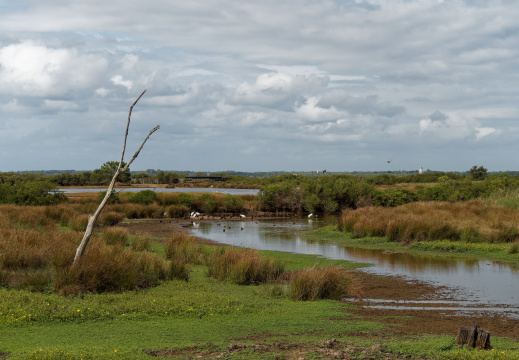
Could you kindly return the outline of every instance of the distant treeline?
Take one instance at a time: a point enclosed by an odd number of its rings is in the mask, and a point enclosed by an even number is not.
[[[396,206],[416,201],[463,201],[481,197],[486,197],[495,192],[519,188],[519,176],[511,176],[507,174],[488,174],[485,168],[475,166],[465,173],[451,172],[432,172],[401,174],[392,174],[382,173],[365,176],[361,175],[322,173],[318,176],[287,173],[264,177],[256,177],[221,173],[213,174],[220,176],[225,180],[217,186],[240,188],[260,188],[258,199],[258,208],[267,211],[314,212],[325,212],[334,213],[345,209],[369,206]],[[110,181],[114,172],[114,162],[106,162],[102,167],[91,172],[72,173],[64,173],[49,175],[30,173],[0,173],[0,203],[29,204],[43,205],[57,203],[65,198],[54,191],[57,187],[68,186],[106,186]],[[188,175],[161,171],[153,175],[146,173],[122,173],[118,181],[129,184],[132,180],[150,179],[159,184],[178,184]],[[194,186],[208,186],[208,183],[201,183]],[[414,184],[409,186],[397,184]]]
[[[207,175],[218,176],[226,175],[233,176],[239,176],[259,178],[265,178],[280,175],[290,175],[295,174],[305,176],[337,175],[377,176],[382,175],[404,176],[414,174],[419,174],[418,170],[374,171],[353,171],[349,172],[313,171],[275,171],[253,172],[246,172],[230,170],[213,172],[201,171],[169,170],[150,169],[145,170],[130,171],[130,174],[136,176],[155,176],[162,173],[173,174],[177,174],[179,177]],[[8,172],[16,174],[41,174],[47,176],[63,174],[70,174],[74,175],[78,174],[94,172],[96,170],[26,170],[24,171]],[[489,175],[497,175],[506,174],[512,176],[519,175],[519,171],[499,171],[495,172],[488,172]],[[428,169],[423,171],[424,174],[444,174],[447,172]],[[456,171],[454,172],[448,172],[450,174],[467,175],[468,171]]]

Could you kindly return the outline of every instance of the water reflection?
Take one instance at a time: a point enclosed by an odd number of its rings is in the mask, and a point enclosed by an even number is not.
[[[364,271],[375,274],[398,276],[424,281],[457,289],[453,296],[463,299],[491,304],[519,305],[519,287],[515,286],[519,278],[519,266],[494,262],[436,256],[430,256],[385,252],[378,250],[354,248],[306,241],[300,235],[301,231],[320,227],[336,220],[328,217],[315,219],[299,218],[287,218],[279,220],[235,221],[201,222],[192,229],[194,234],[217,242],[263,250],[270,250],[319,255],[328,258],[374,264]]]

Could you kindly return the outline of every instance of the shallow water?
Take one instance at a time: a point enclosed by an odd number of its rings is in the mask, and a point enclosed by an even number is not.
[[[446,286],[454,290],[450,295],[455,299],[486,305],[509,307],[519,307],[519,266],[494,262],[436,256],[425,256],[397,253],[388,253],[383,251],[325,244],[306,241],[298,233],[303,230],[313,229],[335,221],[335,217],[323,218],[292,218],[269,220],[258,220],[207,222],[195,223],[190,227],[194,234],[217,242],[263,250],[272,250],[306,254],[313,254],[332,259],[338,259],[372,264],[372,266],[363,270],[372,274],[399,276],[409,279],[424,281],[435,285]]]

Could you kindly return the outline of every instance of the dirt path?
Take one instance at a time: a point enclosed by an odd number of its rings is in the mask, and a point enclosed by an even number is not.
[[[470,314],[463,315],[454,310],[419,310],[423,305],[416,306],[416,309],[400,310],[377,309],[364,306],[367,302],[354,302],[355,307],[351,312],[368,320],[395,325],[389,330],[392,335],[404,335],[430,333],[456,336],[458,328],[463,325],[478,324],[494,336],[519,338],[519,320],[492,313]],[[449,300],[448,289],[434,286],[425,283],[410,281],[395,277],[379,276],[357,271],[357,275],[363,285],[364,299],[420,301],[425,300]],[[144,220],[121,224],[133,234],[150,236],[155,241],[166,241],[173,233],[185,231],[182,226],[188,224],[189,220],[162,219],[164,220]],[[197,238],[200,243],[207,244],[213,243],[209,240]],[[427,307],[445,307],[445,305],[436,304],[428,304]],[[389,301],[386,305],[392,305]],[[378,333],[377,337],[382,334]]]

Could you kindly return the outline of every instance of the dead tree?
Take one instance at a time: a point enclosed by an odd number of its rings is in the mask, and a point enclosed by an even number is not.
[[[123,146],[122,152],[118,167],[107,189],[106,194],[94,214],[89,217],[86,229],[84,235],[80,244],[76,251],[73,265],[77,264],[77,263],[82,256],[91,237],[96,222],[102,210],[110,197],[114,192],[114,186],[118,175],[127,170],[131,163],[136,159],[147,140],[153,133],[159,129],[159,125],[151,130],[143,142],[130,161],[123,167],[122,165],[125,151],[131,116],[133,108],[144,94],[147,90],[144,90],[131,106],[129,112]]]

